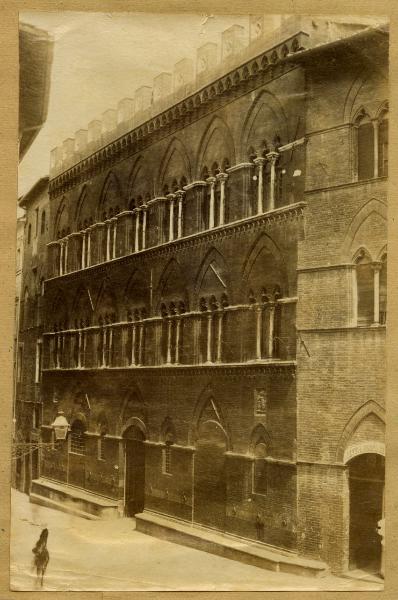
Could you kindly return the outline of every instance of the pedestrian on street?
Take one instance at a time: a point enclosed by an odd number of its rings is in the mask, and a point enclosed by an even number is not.
[[[47,528],[44,528],[41,533],[39,539],[36,544],[32,551],[34,555],[33,563],[36,570],[37,582],[41,581],[40,582],[41,587],[43,586],[43,582],[44,576],[49,560],[49,553],[47,547],[48,533],[49,533]]]

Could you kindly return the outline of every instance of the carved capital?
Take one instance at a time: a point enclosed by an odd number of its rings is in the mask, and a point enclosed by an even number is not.
[[[270,151],[272,152],[267,153],[266,157],[268,161],[274,164],[277,160],[279,156],[279,153],[275,151]]]
[[[261,167],[264,165],[267,160],[268,156],[267,154],[267,158],[263,157],[260,156],[255,158],[253,161],[256,166]]]
[[[371,265],[374,271],[376,271],[376,272],[381,270],[383,265],[382,266],[382,262],[378,261],[375,261],[371,263]]]
[[[222,182],[223,180],[224,182],[228,179],[229,175],[226,173],[222,172],[216,175],[216,179]]]

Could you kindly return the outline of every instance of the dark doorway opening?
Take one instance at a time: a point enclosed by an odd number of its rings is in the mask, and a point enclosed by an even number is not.
[[[207,421],[200,426],[199,437],[196,446],[194,461],[194,521],[203,525],[221,530],[225,530],[226,488],[225,465],[225,453],[227,449],[225,433],[216,421]]]
[[[384,496],[385,461],[382,455],[370,453],[357,456],[348,463],[349,467],[350,520],[349,533],[349,569],[360,569],[377,574],[381,571],[381,537],[377,531],[378,523],[384,516],[383,506]]]
[[[130,426],[123,435],[125,442],[125,516],[132,517],[136,514],[143,511],[145,498],[145,436],[141,429],[135,426]]]

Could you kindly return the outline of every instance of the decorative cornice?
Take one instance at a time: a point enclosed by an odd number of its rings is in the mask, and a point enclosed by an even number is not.
[[[214,110],[215,103],[218,108],[222,99],[225,104],[230,102],[232,93],[237,98],[291,70],[297,69],[297,65],[286,63],[286,55],[301,51],[309,35],[300,31],[272,48],[249,60],[180,102],[138,126],[128,133],[118,138],[51,180],[49,184],[49,192],[50,198],[54,198],[75,186],[81,184],[100,172],[140,151],[145,147],[160,139],[162,133],[168,135],[173,131],[184,127]]]
[[[153,376],[156,372],[156,377],[170,377],[210,373],[214,376],[216,371],[229,376],[256,376],[260,374],[268,374],[286,376],[290,378],[294,378],[296,369],[296,361],[292,360],[288,361],[273,359],[260,362],[246,363],[220,363],[196,365],[173,365],[118,367],[102,367],[82,368],[78,369],[72,368],[65,368],[43,369],[41,373],[50,375],[61,374],[68,374],[76,376],[76,373],[82,374],[95,373],[105,373],[108,378],[110,372],[116,372],[135,373],[139,375],[151,374]]]
[[[194,181],[190,183],[183,187],[184,190],[187,191],[193,188],[198,187],[206,187],[207,185],[206,181],[198,180],[199,181]]]
[[[231,237],[244,233],[249,230],[257,229],[265,226],[268,228],[301,218],[306,204],[305,202],[300,202],[289,205],[258,215],[230,223],[200,232],[159,245],[148,248],[117,258],[81,269],[53,277],[45,280],[48,282],[67,278],[71,281],[86,276],[86,274],[95,272],[97,274],[106,272],[110,266],[127,264],[136,260],[142,261],[143,258],[151,258],[170,255],[214,241]]]
[[[254,166],[255,165],[251,162],[243,162],[245,163],[240,163],[232,166],[226,169],[226,173],[230,173],[246,168],[253,168]]]
[[[315,272],[324,271],[343,269],[351,269],[355,267],[355,265],[351,263],[343,263],[339,264],[325,265],[313,266],[303,267],[299,267],[295,270],[299,273]]]

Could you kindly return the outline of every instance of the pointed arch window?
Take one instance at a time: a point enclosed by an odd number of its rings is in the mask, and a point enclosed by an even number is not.
[[[162,474],[172,475],[172,446],[174,443],[174,433],[170,430],[166,432],[164,442],[165,440],[165,445],[162,451]]]
[[[373,262],[370,257],[364,250],[360,250],[355,261],[355,265],[356,301],[357,305],[356,320],[358,326],[369,325],[384,325],[386,322],[387,306],[387,256],[385,252],[380,260]]]
[[[381,266],[379,276],[379,322],[382,326],[386,324],[387,308],[387,254],[383,254],[381,261]]]
[[[357,180],[366,180],[374,177],[374,126],[369,116],[365,111],[361,111],[354,123],[356,130],[356,162]]]
[[[358,325],[365,325],[373,323],[374,311],[374,271],[370,257],[363,251],[361,251],[356,260],[356,272],[357,294],[357,321]]]

